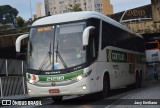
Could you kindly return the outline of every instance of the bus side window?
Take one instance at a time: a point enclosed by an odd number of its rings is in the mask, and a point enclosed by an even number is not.
[[[92,36],[89,43],[89,56],[90,60],[88,61],[92,62],[96,59],[96,55],[97,51],[96,53],[95,42],[95,40]]]

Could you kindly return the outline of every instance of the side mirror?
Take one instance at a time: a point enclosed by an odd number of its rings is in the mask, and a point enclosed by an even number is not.
[[[19,36],[16,40],[16,52],[20,52],[21,46],[21,42],[23,39],[28,37],[30,35],[27,34],[26,34]]]
[[[82,38],[82,42],[83,46],[87,46],[89,41],[89,37],[91,30],[94,30],[96,28],[94,26],[90,26],[86,28],[83,33]]]

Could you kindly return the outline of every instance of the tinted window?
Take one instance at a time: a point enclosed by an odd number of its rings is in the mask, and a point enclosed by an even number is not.
[[[102,49],[103,49],[108,46],[112,46],[125,49],[136,51],[144,52],[144,43],[143,39],[137,36],[135,36],[135,35],[125,31],[124,30],[110,24],[103,22],[102,25]]]
[[[122,48],[127,49],[128,49],[128,41],[127,41],[130,37],[129,33],[125,32],[125,31],[110,24],[103,22],[102,27],[102,49],[103,49],[107,46],[113,46]]]

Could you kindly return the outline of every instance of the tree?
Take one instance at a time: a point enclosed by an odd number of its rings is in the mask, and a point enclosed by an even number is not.
[[[12,7],[9,5],[2,5],[4,6],[0,6],[0,23],[4,24],[7,23],[13,23],[13,22],[15,18],[18,14],[18,13],[17,9]]]
[[[80,4],[75,4],[72,8],[72,5],[68,5],[71,7],[69,10],[74,12],[81,11],[82,11],[81,6],[80,8]]]
[[[24,22],[25,22],[23,18],[19,16],[16,18],[17,23],[19,27],[23,27],[24,26]]]

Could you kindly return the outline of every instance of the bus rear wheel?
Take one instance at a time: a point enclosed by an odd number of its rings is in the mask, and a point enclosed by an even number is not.
[[[54,96],[56,97],[52,97],[52,100],[56,103],[58,103],[62,102],[63,96]]]
[[[136,72],[136,77],[135,88],[141,88],[142,84],[142,72],[138,73],[140,72]]]

